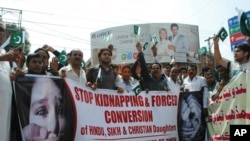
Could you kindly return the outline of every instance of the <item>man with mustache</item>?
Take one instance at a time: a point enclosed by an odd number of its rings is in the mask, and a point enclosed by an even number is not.
[[[101,48],[98,54],[99,63],[99,67],[96,67],[90,68],[86,76],[87,78],[87,86],[91,87],[94,91],[95,90],[98,88],[102,89],[106,89],[117,90],[118,93],[123,93],[124,91],[125,90],[121,87],[117,87],[115,84],[117,77],[117,72],[116,74],[113,66],[115,66],[111,64],[112,52],[111,47],[111,50],[109,46],[109,48]]]
[[[140,42],[137,42],[136,45],[137,51],[138,49],[138,59],[135,63],[132,70],[133,76],[136,79],[140,80],[141,85],[146,92],[147,94],[149,91],[169,91],[169,90],[166,77],[162,73],[162,68],[161,64],[157,62],[157,60],[152,64],[150,74],[149,72],[146,68],[146,64],[144,56],[144,54],[142,51],[142,46]],[[151,49],[155,57],[156,55],[157,57],[157,49],[155,45],[153,45],[153,46]]]
[[[203,100],[202,105],[199,103],[197,97],[195,96],[191,93],[187,96],[181,100],[181,108],[180,112],[182,113],[181,120],[182,123],[181,128],[181,133],[182,139],[185,138],[185,139],[194,140],[205,140],[203,133],[205,133],[206,127],[206,126],[203,121],[205,117],[207,117],[208,96],[208,92],[206,79],[204,77],[200,76],[197,75],[197,66],[194,64],[189,64],[188,69],[188,77],[187,77],[183,80],[183,84],[184,92],[196,92],[200,91],[201,96]]]
[[[68,66],[62,67],[59,71],[59,75],[64,78],[66,77],[83,84],[85,85],[87,81],[86,80],[86,75],[85,71],[81,68],[81,64],[83,59],[83,52],[79,49],[73,49],[70,53],[70,57]]]

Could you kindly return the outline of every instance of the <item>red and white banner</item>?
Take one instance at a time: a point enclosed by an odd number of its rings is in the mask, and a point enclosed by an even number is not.
[[[23,140],[49,140],[72,141],[94,140],[99,141],[117,140],[132,141],[150,141],[158,140],[171,141],[178,141],[177,113],[179,94],[155,91],[150,91],[147,95],[143,91],[137,96],[132,93],[126,93],[120,94],[113,90],[98,89],[94,91],[89,88],[69,79],[65,79],[43,76],[27,76],[18,78],[15,83],[15,93],[20,124],[22,130]]]
[[[75,140],[120,140],[135,140],[139,141],[152,140],[178,140],[177,117],[178,95],[176,94],[156,91],[152,91],[146,94],[142,91],[140,95],[136,96],[132,93],[126,93],[120,94],[115,91],[111,90],[98,89],[94,91],[79,84],[69,79],[66,79],[66,83],[71,93],[71,95],[74,100],[74,105],[76,113],[77,121]]]

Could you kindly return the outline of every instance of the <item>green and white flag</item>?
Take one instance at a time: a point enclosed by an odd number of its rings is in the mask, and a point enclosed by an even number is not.
[[[140,35],[140,27],[138,25],[134,25],[134,34],[136,35]]]
[[[150,37],[150,41],[155,45],[157,45],[158,41],[157,43],[157,39],[156,35],[151,35]]]
[[[66,65],[67,63],[67,58],[66,51],[64,50],[62,51],[61,52],[58,57],[58,61],[63,65]]]
[[[171,56],[171,60],[170,65],[171,65],[175,63],[175,57],[173,56]]]
[[[199,54],[202,55],[206,55],[207,53],[207,48],[205,47],[201,47],[199,50]]]
[[[142,90],[142,88],[138,80],[132,87],[133,90],[136,96],[139,95]]]
[[[103,37],[103,39],[105,42],[109,42],[107,41],[112,40],[113,33],[112,35],[112,33],[108,35]]]
[[[239,22],[241,31],[243,35],[248,36],[250,36],[250,20],[248,18],[246,13],[242,11],[240,11],[239,14],[238,19],[239,17]]]
[[[146,42],[145,43],[143,46],[143,50],[146,50],[148,48],[149,44],[150,43]]]
[[[228,35],[228,34],[225,28],[223,27],[219,30],[218,35],[218,36],[223,42],[225,40]]]
[[[8,46],[9,45],[11,45],[13,47],[18,47],[20,45],[25,43],[25,31],[20,31],[22,32],[17,32],[9,36],[6,40],[1,46],[0,48],[4,48]]]
[[[85,68],[86,63],[85,63],[84,59],[81,64],[81,67],[84,68]]]
[[[25,43],[25,31],[21,31],[19,32],[15,32],[15,33],[11,35],[10,41],[10,45],[14,47],[18,47],[20,45]]]

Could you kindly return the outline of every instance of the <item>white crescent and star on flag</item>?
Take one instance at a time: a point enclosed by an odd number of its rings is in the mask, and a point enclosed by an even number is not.
[[[250,29],[250,24],[248,19],[246,19],[245,22],[246,27],[249,31]]]
[[[136,95],[137,94],[141,92],[141,88],[139,87],[137,87],[135,91]]]
[[[65,62],[67,59],[66,55],[62,55],[60,59],[61,61]]]
[[[222,31],[221,35],[220,33],[221,38],[225,38],[227,35],[228,34],[224,31]]]
[[[20,36],[16,36],[15,38],[14,36],[14,41],[16,44],[20,44],[21,42],[22,41]]]

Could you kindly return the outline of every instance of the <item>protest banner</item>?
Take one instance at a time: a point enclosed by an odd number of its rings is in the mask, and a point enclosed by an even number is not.
[[[250,74],[248,73],[244,73],[242,72],[233,79],[224,87],[219,96],[214,102],[210,98],[208,109],[209,113],[208,126],[209,132],[212,139],[213,140],[219,141],[223,141],[230,140],[230,125],[245,125],[250,124],[250,108],[247,103],[249,103],[249,92],[247,88],[250,83]]]
[[[133,93],[128,93],[118,94],[117,91],[111,90],[98,89],[94,91],[70,79],[63,79],[55,77],[39,76],[28,76],[18,78],[15,83],[15,93],[23,140],[29,140],[44,139],[69,141],[72,140],[78,141],[87,140],[121,140],[128,141],[163,140],[174,141],[178,140],[177,114],[178,100],[178,94],[174,93],[169,93],[162,91],[151,91],[147,94],[143,91],[137,96]]]
[[[34,140],[58,140],[73,141],[75,129],[75,124],[76,118],[73,111],[74,111],[73,104],[67,89],[66,88],[63,79],[56,77],[40,76],[42,75],[35,76],[30,75],[25,77],[18,77],[15,83],[14,88],[18,114],[19,118],[20,126],[22,133],[23,141]]]
[[[178,128],[179,140],[182,141],[201,141],[205,140],[206,130],[206,123],[205,118],[202,111],[203,99],[203,93],[200,91],[196,91],[192,92],[184,92],[180,94],[178,110]]]

